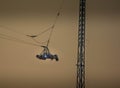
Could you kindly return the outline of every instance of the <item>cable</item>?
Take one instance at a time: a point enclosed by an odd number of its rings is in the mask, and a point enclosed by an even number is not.
[[[53,28],[53,26],[50,27],[40,33],[36,35],[25,35],[30,38],[35,42],[39,44],[40,44],[42,43],[38,41],[34,38],[36,38],[45,33]],[[47,44],[47,41],[46,42]]]
[[[5,29],[9,31],[11,31],[15,33],[20,34],[26,36],[30,38],[35,42],[39,44],[43,44],[42,43],[37,41],[38,40],[32,39],[38,36],[39,34],[39,36],[46,32],[50,30],[51,27],[50,27],[42,32],[36,35],[27,35],[21,32],[19,32],[13,29],[3,25],[0,25],[0,27]],[[46,40],[44,43],[47,42]],[[1,35],[3,35],[2,33]],[[10,37],[10,36],[9,35],[9,37]],[[15,38],[14,37],[14,39],[15,39]]]
[[[38,41],[34,38],[32,38],[34,42],[35,42],[39,44],[43,43],[47,43],[47,41],[41,42]]]
[[[22,40],[14,37],[3,34],[0,33],[0,38],[3,39],[4,39],[17,42],[21,43],[26,44],[37,46],[42,46],[34,43],[33,43]],[[44,43],[44,42],[43,41],[43,43]]]
[[[6,30],[11,31],[18,34],[25,35],[27,35],[23,33],[15,30],[4,25],[0,25],[0,27],[5,29]]]
[[[41,32],[35,35],[27,35],[21,32],[15,30],[11,28],[7,27],[3,25],[0,25],[0,27],[13,32],[16,33],[26,36],[30,38],[35,42],[38,44],[41,44],[41,42],[37,41],[38,40],[34,39],[45,33],[48,31],[50,31],[49,37],[47,41],[46,41],[43,43],[47,42],[47,46],[48,46],[53,32],[53,30],[55,26],[59,16],[60,16],[60,13],[63,6],[64,0],[62,0],[62,1],[59,8],[55,19],[52,26]],[[14,37],[9,36],[4,34],[0,34],[0,35],[5,36],[4,38],[4,40],[6,36],[7,38],[8,39],[13,40],[14,39],[16,41],[22,42],[35,45],[36,44],[30,43],[29,43],[20,39],[18,39]],[[2,36],[1,38],[3,38]]]
[[[47,43],[46,47],[47,45],[48,47],[50,40],[50,39],[52,35],[54,27],[54,25],[53,25],[51,30],[50,33]]]
[[[52,27],[53,26],[50,27],[38,34],[36,35],[39,36],[50,30]]]
[[[53,26],[51,28],[50,34],[48,40],[46,47],[47,46],[48,46],[53,32],[53,30],[57,22],[59,15],[60,17],[61,10],[63,6],[64,2],[64,0],[62,0],[62,1],[59,8],[55,19],[53,23]]]
[[[48,31],[52,28],[52,26],[43,31],[38,34],[34,35],[25,35],[32,38],[33,38],[37,37],[43,34]]]
[[[62,1],[59,8],[58,7],[58,11],[55,19],[53,23],[53,25],[55,25],[57,21],[59,16],[60,16],[62,8],[63,8],[64,0],[62,0]]]
[[[12,41],[24,44],[35,46],[39,46],[40,48],[40,45],[35,44],[27,42],[22,41],[18,41],[7,38],[3,37],[0,36],[1,39],[9,40]]]

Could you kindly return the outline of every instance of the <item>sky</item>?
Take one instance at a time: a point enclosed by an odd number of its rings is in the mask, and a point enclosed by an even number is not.
[[[59,62],[48,60],[44,61],[40,60],[35,57],[38,53],[39,55],[43,49],[43,48],[36,46],[31,45],[7,40],[0,38],[0,87],[3,88],[76,88],[76,72],[77,50],[77,43],[78,21],[78,5],[79,0],[64,0],[60,15],[56,22],[51,38],[49,46],[50,52],[59,56]],[[119,68],[120,66],[119,61],[120,53],[119,55],[120,49],[120,41],[119,36],[120,38],[119,32],[120,33],[119,27],[120,23],[120,16],[119,18],[120,13],[119,8],[120,10],[119,0],[87,0],[86,17],[86,59],[85,57],[86,65],[86,88],[120,88],[119,80],[120,82],[120,72]],[[0,27],[0,33],[20,39],[25,41],[34,43],[35,42],[25,35],[32,35],[40,33],[53,25],[55,19],[62,0],[0,0]],[[49,36],[50,32],[48,31],[42,35],[37,38],[38,41],[43,42],[47,40]],[[14,31],[5,30],[6,27]]]

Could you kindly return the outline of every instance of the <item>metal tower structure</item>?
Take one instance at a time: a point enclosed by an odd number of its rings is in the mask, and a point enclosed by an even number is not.
[[[78,34],[78,51],[77,66],[77,77],[76,88],[85,88],[85,19],[86,5],[86,0],[79,0],[79,19]]]

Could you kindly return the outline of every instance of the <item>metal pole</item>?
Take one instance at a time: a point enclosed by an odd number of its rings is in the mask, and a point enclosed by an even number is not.
[[[77,77],[76,88],[85,88],[85,18],[86,4],[86,0],[79,0],[79,19],[78,34],[78,51],[77,66]]]

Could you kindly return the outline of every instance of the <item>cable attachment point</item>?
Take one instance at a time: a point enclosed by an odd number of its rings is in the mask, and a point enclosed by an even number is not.
[[[52,27],[52,30],[55,26],[56,25],[52,25],[51,29]]]
[[[38,37],[37,36],[37,35],[25,35],[32,38]]]
[[[60,12],[59,13],[58,11],[57,16],[60,16]]]
[[[47,42],[47,45],[45,46],[48,46],[50,41],[49,39]]]

